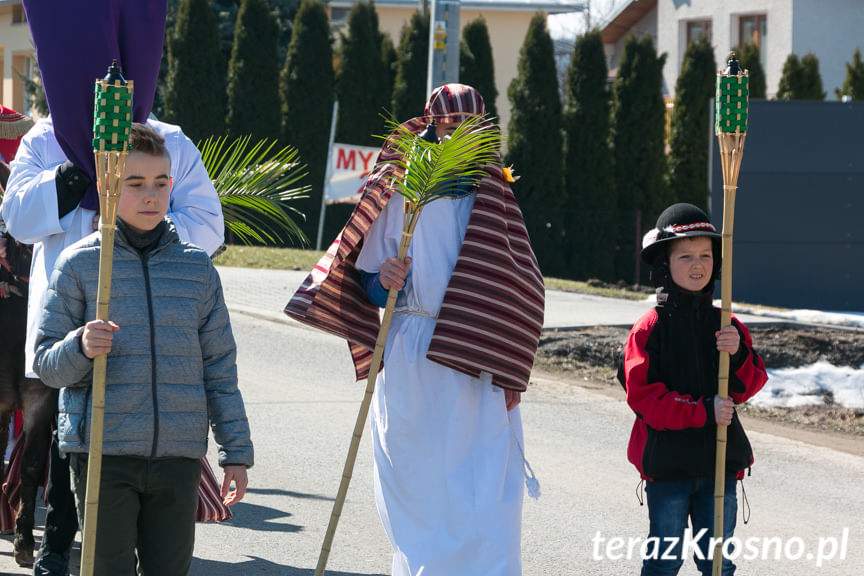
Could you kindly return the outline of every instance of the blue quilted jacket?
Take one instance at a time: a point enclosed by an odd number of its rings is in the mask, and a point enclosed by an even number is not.
[[[144,256],[131,246],[119,226],[116,233],[109,317],[118,325],[107,364],[103,454],[155,458],[179,457],[200,458],[206,454],[209,423],[219,448],[219,464],[253,464],[253,449],[243,401],[237,385],[236,349],[219,277],[206,252],[180,240],[170,222],[154,247]],[[97,232],[68,247],[59,257],[52,275],[37,335],[35,370],[46,385],[60,389],[58,426],[61,451],[86,453],[89,449],[92,361],[82,354],[79,337],[86,322],[96,317],[100,238]]]

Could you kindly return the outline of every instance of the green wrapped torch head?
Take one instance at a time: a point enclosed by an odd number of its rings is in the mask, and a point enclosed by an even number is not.
[[[132,120],[132,104],[133,82],[124,79],[116,60],[114,60],[105,78],[96,81],[95,90],[93,137],[93,148],[95,152],[104,151],[125,152],[127,148]]]
[[[741,70],[736,56],[733,51],[730,56],[726,70],[718,72],[716,83],[716,110],[715,133],[719,135],[725,133],[743,133],[747,131],[749,92],[749,79],[747,70]]]

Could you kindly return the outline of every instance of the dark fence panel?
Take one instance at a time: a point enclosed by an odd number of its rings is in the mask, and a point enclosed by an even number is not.
[[[864,103],[752,101],[750,105],[750,123],[744,151],[735,209],[733,261],[733,300],[786,307],[828,310],[864,311],[864,118]],[[714,137],[710,180],[712,220],[719,229],[722,224],[723,198],[718,147]]]

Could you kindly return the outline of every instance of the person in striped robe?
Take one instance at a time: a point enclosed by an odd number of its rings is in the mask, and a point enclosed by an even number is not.
[[[402,230],[403,200],[391,187],[400,170],[391,162],[396,152],[385,143],[374,172],[368,178],[362,199],[343,231],[286,307],[287,315],[348,339],[359,379],[366,376],[378,327],[378,307],[384,305],[389,287],[401,289],[385,347],[384,360],[372,401],[371,423],[374,451],[374,486],[377,508],[394,552],[392,568],[393,576],[515,576],[521,574],[521,511],[523,495],[524,454],[519,399],[527,385],[542,326],[544,303],[544,285],[519,209],[500,161],[484,166],[481,181],[457,197],[437,200],[424,207],[405,264],[395,259]],[[405,123],[416,134],[434,121],[440,139],[470,116],[485,114],[482,96],[472,87],[453,83],[434,90],[423,116]]]

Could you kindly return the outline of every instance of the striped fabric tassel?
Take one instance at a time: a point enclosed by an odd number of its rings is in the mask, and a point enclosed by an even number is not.
[[[198,505],[196,513],[196,522],[221,522],[230,519],[233,515],[230,509],[224,505],[222,500],[220,486],[208,461],[206,458],[201,458],[201,478],[198,489]]]

